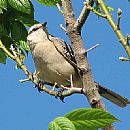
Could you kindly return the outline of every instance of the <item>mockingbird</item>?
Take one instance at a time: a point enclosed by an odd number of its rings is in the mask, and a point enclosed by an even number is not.
[[[72,49],[65,41],[59,38],[53,36],[49,34],[45,25],[46,24],[34,24],[29,30],[27,40],[31,50],[34,62],[35,62],[36,69],[38,72],[38,78],[44,82],[46,83],[53,84],[57,83],[57,86],[63,85],[64,86],[71,87],[70,82],[70,75],[72,75],[73,79],[73,86],[82,88],[82,81],[78,72],[78,70],[76,66],[76,62],[73,50]],[[103,86],[95,82],[95,86],[97,87],[100,94],[104,97],[117,105],[121,107],[125,107],[128,104],[130,104],[130,101],[127,99],[114,92]]]

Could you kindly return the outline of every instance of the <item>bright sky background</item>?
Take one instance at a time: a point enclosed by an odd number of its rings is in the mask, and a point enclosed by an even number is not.
[[[86,99],[83,95],[75,95],[66,98],[64,103],[45,93],[44,92],[40,93],[37,92],[37,89],[34,88],[34,84],[30,82],[24,83],[19,83],[19,79],[27,78],[21,70],[15,70],[14,68],[16,63],[8,59],[6,65],[0,64],[0,80],[1,84],[0,95],[0,130],[47,130],[49,122],[51,122],[54,118],[58,116],[62,116],[71,110],[83,107],[90,107]],[[130,99],[130,62],[121,62],[118,58],[121,56],[127,56],[123,48],[119,42],[116,36],[111,28],[105,19],[98,18],[95,14],[91,13],[88,20],[84,26],[82,33],[83,35],[84,45],[86,49],[98,43],[101,45],[94,50],[89,53],[88,57],[91,68],[94,75],[94,79],[101,84],[108,87],[118,93]],[[32,0],[35,10],[35,19],[42,22],[48,21],[48,29],[50,33],[57,36],[62,38],[68,42],[69,41],[64,31],[60,29],[59,25],[64,23],[62,15],[58,12],[57,8],[53,7],[48,7],[41,5],[33,0]],[[125,0],[117,0],[119,1],[111,0],[106,0],[110,6],[114,7],[113,17],[117,22],[117,9],[121,8],[123,12],[121,22],[121,30],[125,36],[128,32],[130,35],[130,3]],[[114,115],[123,122],[114,123],[117,130],[130,130],[130,105],[124,108],[121,108],[113,104],[107,100],[103,99],[106,105],[108,111]],[[73,0],[74,9],[76,14],[76,19],[80,12],[83,7],[83,0]],[[29,55],[25,63],[32,73],[35,69],[34,64],[31,55]]]

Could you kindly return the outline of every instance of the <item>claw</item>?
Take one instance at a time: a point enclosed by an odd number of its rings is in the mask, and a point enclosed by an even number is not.
[[[41,89],[44,84],[44,82],[43,81],[39,81],[37,85],[34,87],[37,88],[38,92],[41,93],[42,89]]]
[[[62,95],[59,97],[62,102],[65,103],[64,100],[64,96]]]
[[[62,87],[58,92],[58,94],[54,97],[56,98],[60,97],[59,98],[64,104],[64,96],[62,94],[64,90]]]
[[[42,90],[39,86],[38,89],[37,89],[40,94]]]

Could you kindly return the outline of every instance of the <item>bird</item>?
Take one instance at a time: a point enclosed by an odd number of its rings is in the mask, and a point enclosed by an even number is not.
[[[46,26],[47,23],[45,22],[44,24],[38,23],[39,24],[35,24],[31,27],[30,28],[28,32],[27,41],[30,48],[35,65],[37,73],[38,78],[44,83],[51,84],[49,85],[54,85],[56,82],[58,87],[59,86],[62,85],[67,87],[71,87],[70,75],[71,76],[72,76],[73,81],[73,85],[74,87],[83,88],[83,85],[81,77],[79,73],[78,67],[77,67],[74,53],[71,46],[65,42],[65,41],[60,38],[54,36],[50,34],[49,33]],[[100,95],[117,105],[121,107],[124,107],[128,105],[126,104],[130,104],[130,100],[122,96],[121,96],[115,92],[114,92],[106,87],[103,86],[96,82],[95,81],[95,86],[96,86]]]

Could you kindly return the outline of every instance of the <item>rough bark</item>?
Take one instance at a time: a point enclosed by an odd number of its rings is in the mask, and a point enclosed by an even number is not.
[[[106,110],[105,106],[95,85],[94,82],[90,66],[87,59],[85,54],[85,50],[83,46],[83,41],[81,35],[81,29],[87,18],[89,14],[89,9],[88,12],[85,17],[84,15],[82,16],[86,18],[83,21],[83,23],[81,23],[82,21],[79,22],[79,26],[78,24],[78,20],[76,21],[74,17],[73,9],[72,7],[71,0],[63,0],[62,3],[62,4],[64,11],[64,17],[66,24],[66,28],[68,36],[72,45],[72,47],[74,51],[76,59],[77,65],[82,71],[79,72],[81,76],[83,83],[83,88],[85,92],[85,94],[92,108],[99,108],[106,111]],[[114,127],[112,126],[110,126],[103,129],[104,130],[114,130]],[[93,1],[91,0],[89,0],[90,4],[93,5]],[[84,9],[82,10],[85,10],[85,6]]]

